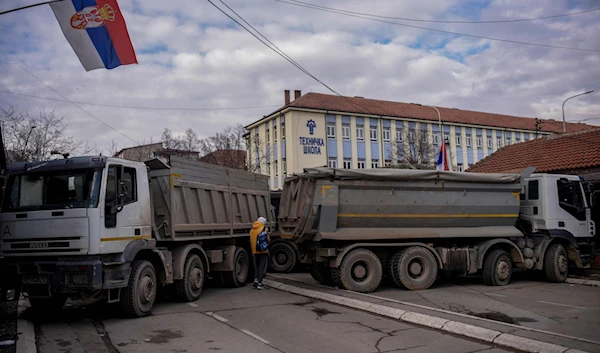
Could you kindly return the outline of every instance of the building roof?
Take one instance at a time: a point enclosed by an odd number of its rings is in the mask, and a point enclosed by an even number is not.
[[[139,149],[141,148],[150,147],[152,146],[162,148],[162,142],[158,142],[156,143],[152,143],[141,145],[134,146],[121,149],[121,150],[114,154],[114,156],[120,155],[122,153],[126,151]]]
[[[438,116],[436,111],[430,107],[417,104],[378,100],[359,97],[347,97],[317,93],[308,93],[264,117],[271,116],[287,108],[298,108],[322,110],[336,112],[405,118],[412,118],[421,120],[438,121]],[[449,108],[438,107],[443,122],[488,126],[523,130],[536,131],[535,119],[529,118]],[[554,133],[563,132],[562,121],[540,119],[542,123],[539,131]],[[577,123],[567,123],[567,132],[580,131],[595,128],[595,126]]]
[[[552,172],[600,167],[600,127],[592,130],[565,134],[548,136],[522,143],[507,146],[502,148],[470,167],[469,172],[491,173],[521,170],[529,166],[536,167],[536,172]]]
[[[207,154],[204,156],[199,158],[200,161],[213,164],[234,168],[243,169],[246,165],[246,150],[228,149],[220,149]]]

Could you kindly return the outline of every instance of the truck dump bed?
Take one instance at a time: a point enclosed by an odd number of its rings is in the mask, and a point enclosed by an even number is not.
[[[197,240],[241,236],[247,236],[255,220],[261,216],[268,220],[268,226],[274,226],[274,215],[272,211],[268,183],[268,177],[244,171],[191,160],[171,155],[168,165],[156,159],[146,162],[149,168],[151,196],[153,204],[153,225],[155,236],[159,241],[174,241]]]
[[[324,168],[305,169],[304,173],[288,177],[285,182],[278,215],[279,227],[283,237],[299,242],[310,240],[362,240],[427,239],[463,237],[509,237],[522,235],[514,226],[519,214],[520,174],[479,174],[414,170],[381,169],[371,170],[351,170]]]

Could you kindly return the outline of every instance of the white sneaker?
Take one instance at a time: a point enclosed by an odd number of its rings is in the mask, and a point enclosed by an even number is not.
[[[258,285],[258,279],[255,278],[253,284],[254,287],[256,288]]]
[[[265,289],[264,288],[262,284],[260,283],[258,283],[256,287],[256,289],[261,290]]]

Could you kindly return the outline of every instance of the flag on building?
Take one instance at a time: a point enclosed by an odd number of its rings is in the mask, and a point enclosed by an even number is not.
[[[112,69],[122,65],[137,64],[136,55],[129,36],[124,18],[116,0],[66,0],[50,4],[53,11],[66,38],[72,47],[86,71],[102,68]]]
[[[448,159],[446,146],[445,143],[442,143],[440,149],[439,157],[438,158],[437,165],[436,169],[439,171],[452,171],[452,168],[451,164]]]

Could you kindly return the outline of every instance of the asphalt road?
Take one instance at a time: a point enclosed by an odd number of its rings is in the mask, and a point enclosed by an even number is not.
[[[500,287],[491,287],[483,284],[481,278],[460,278],[439,281],[426,291],[411,291],[399,289],[389,283],[385,283],[371,295],[383,298],[471,315],[488,318],[493,320],[515,324],[522,326],[576,337],[594,341],[600,341],[599,331],[600,327],[600,288],[582,285],[563,283],[550,283],[536,279],[528,274],[518,274],[508,286]],[[316,283],[308,274],[302,273],[277,275],[307,283]]]
[[[29,309],[22,316],[35,322],[39,353],[132,353],[171,352],[175,353],[200,352],[259,352],[264,353],[277,352],[294,353],[299,352],[388,353],[397,352],[492,353],[509,352],[490,345],[411,325],[338,306],[310,300],[306,298],[272,289],[259,291],[248,286],[238,289],[208,288],[199,300],[193,303],[159,302],[150,317],[138,319],[122,319],[117,308],[98,304],[85,307],[77,305],[65,308],[56,317],[39,317]]]

